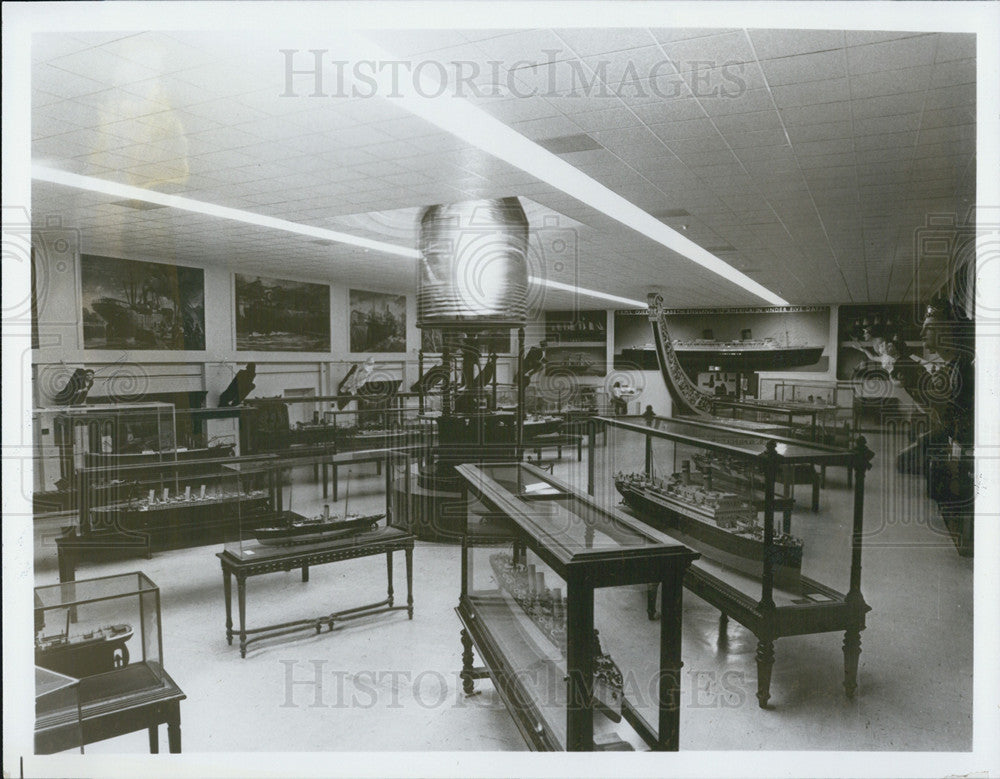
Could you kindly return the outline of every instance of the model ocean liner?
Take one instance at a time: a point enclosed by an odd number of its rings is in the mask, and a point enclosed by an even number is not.
[[[267,491],[262,489],[231,491],[219,491],[206,494],[205,485],[201,485],[200,490],[193,493],[189,486],[185,488],[184,492],[171,496],[169,488],[163,488],[159,495],[155,489],[150,489],[147,497],[140,499],[130,498],[127,504],[128,509],[143,512],[159,511],[180,508],[187,506],[209,506],[215,504],[221,505],[234,502],[261,501],[267,499],[268,495]]]
[[[497,553],[490,556],[490,562],[498,583],[510,596],[541,633],[565,656],[566,652],[566,601],[559,588],[550,589],[544,585],[544,572],[535,570],[535,566],[515,563],[511,555],[506,553]],[[593,682],[593,693],[595,700],[610,718],[620,722],[623,697],[623,676],[615,662],[601,647],[598,632],[595,628],[593,636],[594,677]]]
[[[279,524],[255,529],[254,534],[259,543],[268,546],[285,546],[320,542],[375,529],[378,522],[386,515],[377,513],[368,515],[347,514],[343,517],[329,513],[329,507],[325,506],[325,513],[312,518],[308,518],[291,511],[281,512]]]
[[[638,474],[617,473],[614,483],[627,505],[655,526],[676,531],[706,556],[752,575],[760,576],[766,551],[763,526],[757,521],[757,513],[752,504],[735,494],[714,488],[712,473],[691,473],[689,459],[682,462],[682,471],[665,480]],[[801,539],[782,533],[775,533],[769,554],[776,584],[795,589],[800,585],[803,544]]]

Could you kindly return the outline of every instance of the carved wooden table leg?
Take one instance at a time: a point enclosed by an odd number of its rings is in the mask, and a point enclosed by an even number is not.
[[[775,657],[773,641],[759,640],[756,652],[757,671],[758,675],[757,692],[758,701],[761,708],[766,708],[770,697],[770,687],[771,675]]]
[[[412,589],[413,573],[412,569],[413,547],[409,546],[404,551],[406,563],[407,591],[407,605],[408,619],[413,619],[413,598]]]
[[[226,615],[226,634],[227,644],[231,646],[233,637],[232,606],[232,594],[231,573],[224,568],[223,570],[224,586],[224,595]]]
[[[241,658],[246,658],[246,653],[247,637],[245,624],[246,600],[246,581],[245,577],[237,575],[238,604],[240,647]]]
[[[151,754],[159,754],[158,725],[152,725],[148,728],[149,744],[149,750]]]
[[[387,579],[388,577],[387,594],[388,606],[393,606],[394,599],[393,580],[393,552],[391,551],[386,553],[387,567]]]
[[[473,656],[473,641],[464,627],[460,633],[463,650],[462,653],[462,660],[463,666],[460,675],[464,692],[467,696],[474,694]]]
[[[861,649],[860,630],[853,626],[845,632],[843,647],[845,672],[844,687],[848,699],[854,700],[857,685],[857,676]]]

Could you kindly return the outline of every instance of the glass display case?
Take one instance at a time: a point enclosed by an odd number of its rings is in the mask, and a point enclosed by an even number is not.
[[[462,546],[461,596],[457,610],[462,626],[464,692],[472,694],[475,679],[490,676],[529,746],[534,749],[581,751],[627,749],[677,750],[679,732],[679,685],[682,580],[689,565],[698,555],[664,535],[593,500],[535,467],[521,462],[458,465],[468,503]],[[657,583],[663,586],[664,617],[658,635],[637,636],[627,622],[628,608],[621,608],[636,585]],[[485,666],[473,667],[473,647]],[[654,691],[646,683],[655,678]]]
[[[35,666],[35,716],[36,726],[50,718],[64,712],[68,715],[65,737],[67,743],[79,746],[82,754],[84,750],[82,724],[82,708],[80,698],[80,679],[55,672],[43,667]],[[45,750],[41,739],[36,737],[35,751],[40,754]]]
[[[221,539],[226,527],[239,528],[241,520],[266,510],[274,501],[278,485],[269,467],[276,459],[272,456],[247,458],[215,458],[118,467],[112,474],[101,468],[81,468],[80,535],[90,537],[105,534],[117,534],[145,544],[150,550],[180,548]]]
[[[176,423],[174,406],[168,403],[149,402],[139,403],[101,404],[33,409],[33,421],[36,446],[36,472],[35,487],[37,491],[71,490],[75,473],[79,468],[114,464],[118,459],[138,456],[157,461],[174,459],[176,455],[175,428]]]
[[[845,690],[850,698],[855,691],[862,628],[869,608],[861,594],[861,559],[864,511],[864,476],[873,455],[860,436],[854,449],[843,449],[720,425],[658,417],[606,417],[609,456],[597,480],[613,487],[631,514],[702,554],[685,581],[685,586],[754,633],[758,639],[758,699],[762,708],[768,704],[775,642],[778,637],[844,630]],[[854,472],[852,517],[824,517],[824,524],[850,528],[849,589],[845,594],[803,572],[803,559],[817,560],[833,553],[829,548],[814,550],[807,545],[821,542],[802,538],[792,510],[775,488],[783,471],[804,466],[846,466]],[[817,535],[829,544],[829,532]],[[827,511],[842,503],[830,501]]]
[[[261,556],[268,550],[322,543],[378,529],[386,525],[386,499],[384,461],[390,456],[390,449],[370,451],[371,457],[360,457],[354,452],[327,455],[315,460],[325,473],[322,484],[295,473],[296,469],[307,468],[315,463],[295,457],[244,458],[223,463],[222,467],[240,486],[243,502],[225,540],[225,550],[239,557],[250,555]],[[328,467],[344,473],[334,479],[338,486],[332,495],[325,480]],[[378,468],[360,468],[362,463],[377,462]]]
[[[141,571],[35,588],[35,665],[51,671],[81,680],[81,697],[90,700],[100,689],[112,695],[124,690],[161,686],[163,682],[160,594],[157,586]]]

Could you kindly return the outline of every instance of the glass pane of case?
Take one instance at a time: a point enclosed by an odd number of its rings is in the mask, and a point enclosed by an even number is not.
[[[35,588],[35,665],[82,681],[81,697],[87,700],[147,687],[158,687],[164,683],[159,588],[141,572],[68,582]]]
[[[568,693],[567,678],[567,585],[559,575],[530,550],[511,543],[497,546],[478,546],[469,550],[467,587],[480,627],[485,629],[508,668],[516,677],[526,698],[518,702],[538,732],[545,731],[558,749],[566,749]],[[630,728],[622,724],[623,680],[621,670],[602,645],[600,630],[601,619],[599,614],[595,620],[597,628],[591,638],[594,655],[594,708],[604,716],[594,717],[595,741],[623,740],[638,741]],[[652,654],[654,661],[657,656],[654,643]]]

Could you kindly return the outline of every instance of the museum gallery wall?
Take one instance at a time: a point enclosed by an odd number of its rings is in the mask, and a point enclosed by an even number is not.
[[[246,362],[257,361],[256,397],[273,396],[287,393],[331,394],[351,365],[367,355],[350,351],[350,289],[333,279],[297,280],[276,279],[235,272],[238,268],[189,262],[179,265],[151,258],[100,257],[79,253],[76,234],[70,234],[65,251],[45,250],[32,253],[36,283],[32,304],[37,311],[39,341],[32,357],[34,395],[29,402],[36,407],[49,406],[76,370],[86,367],[96,372],[89,397],[121,402],[198,393],[210,407]],[[391,336],[374,355],[386,372],[403,377],[412,356],[406,349],[420,344],[412,307],[404,295],[367,292],[367,302],[387,297],[393,317]],[[282,316],[265,326],[260,318],[263,310],[251,311],[254,292],[281,302]],[[286,331],[283,318],[293,314],[311,323],[302,333]]]

